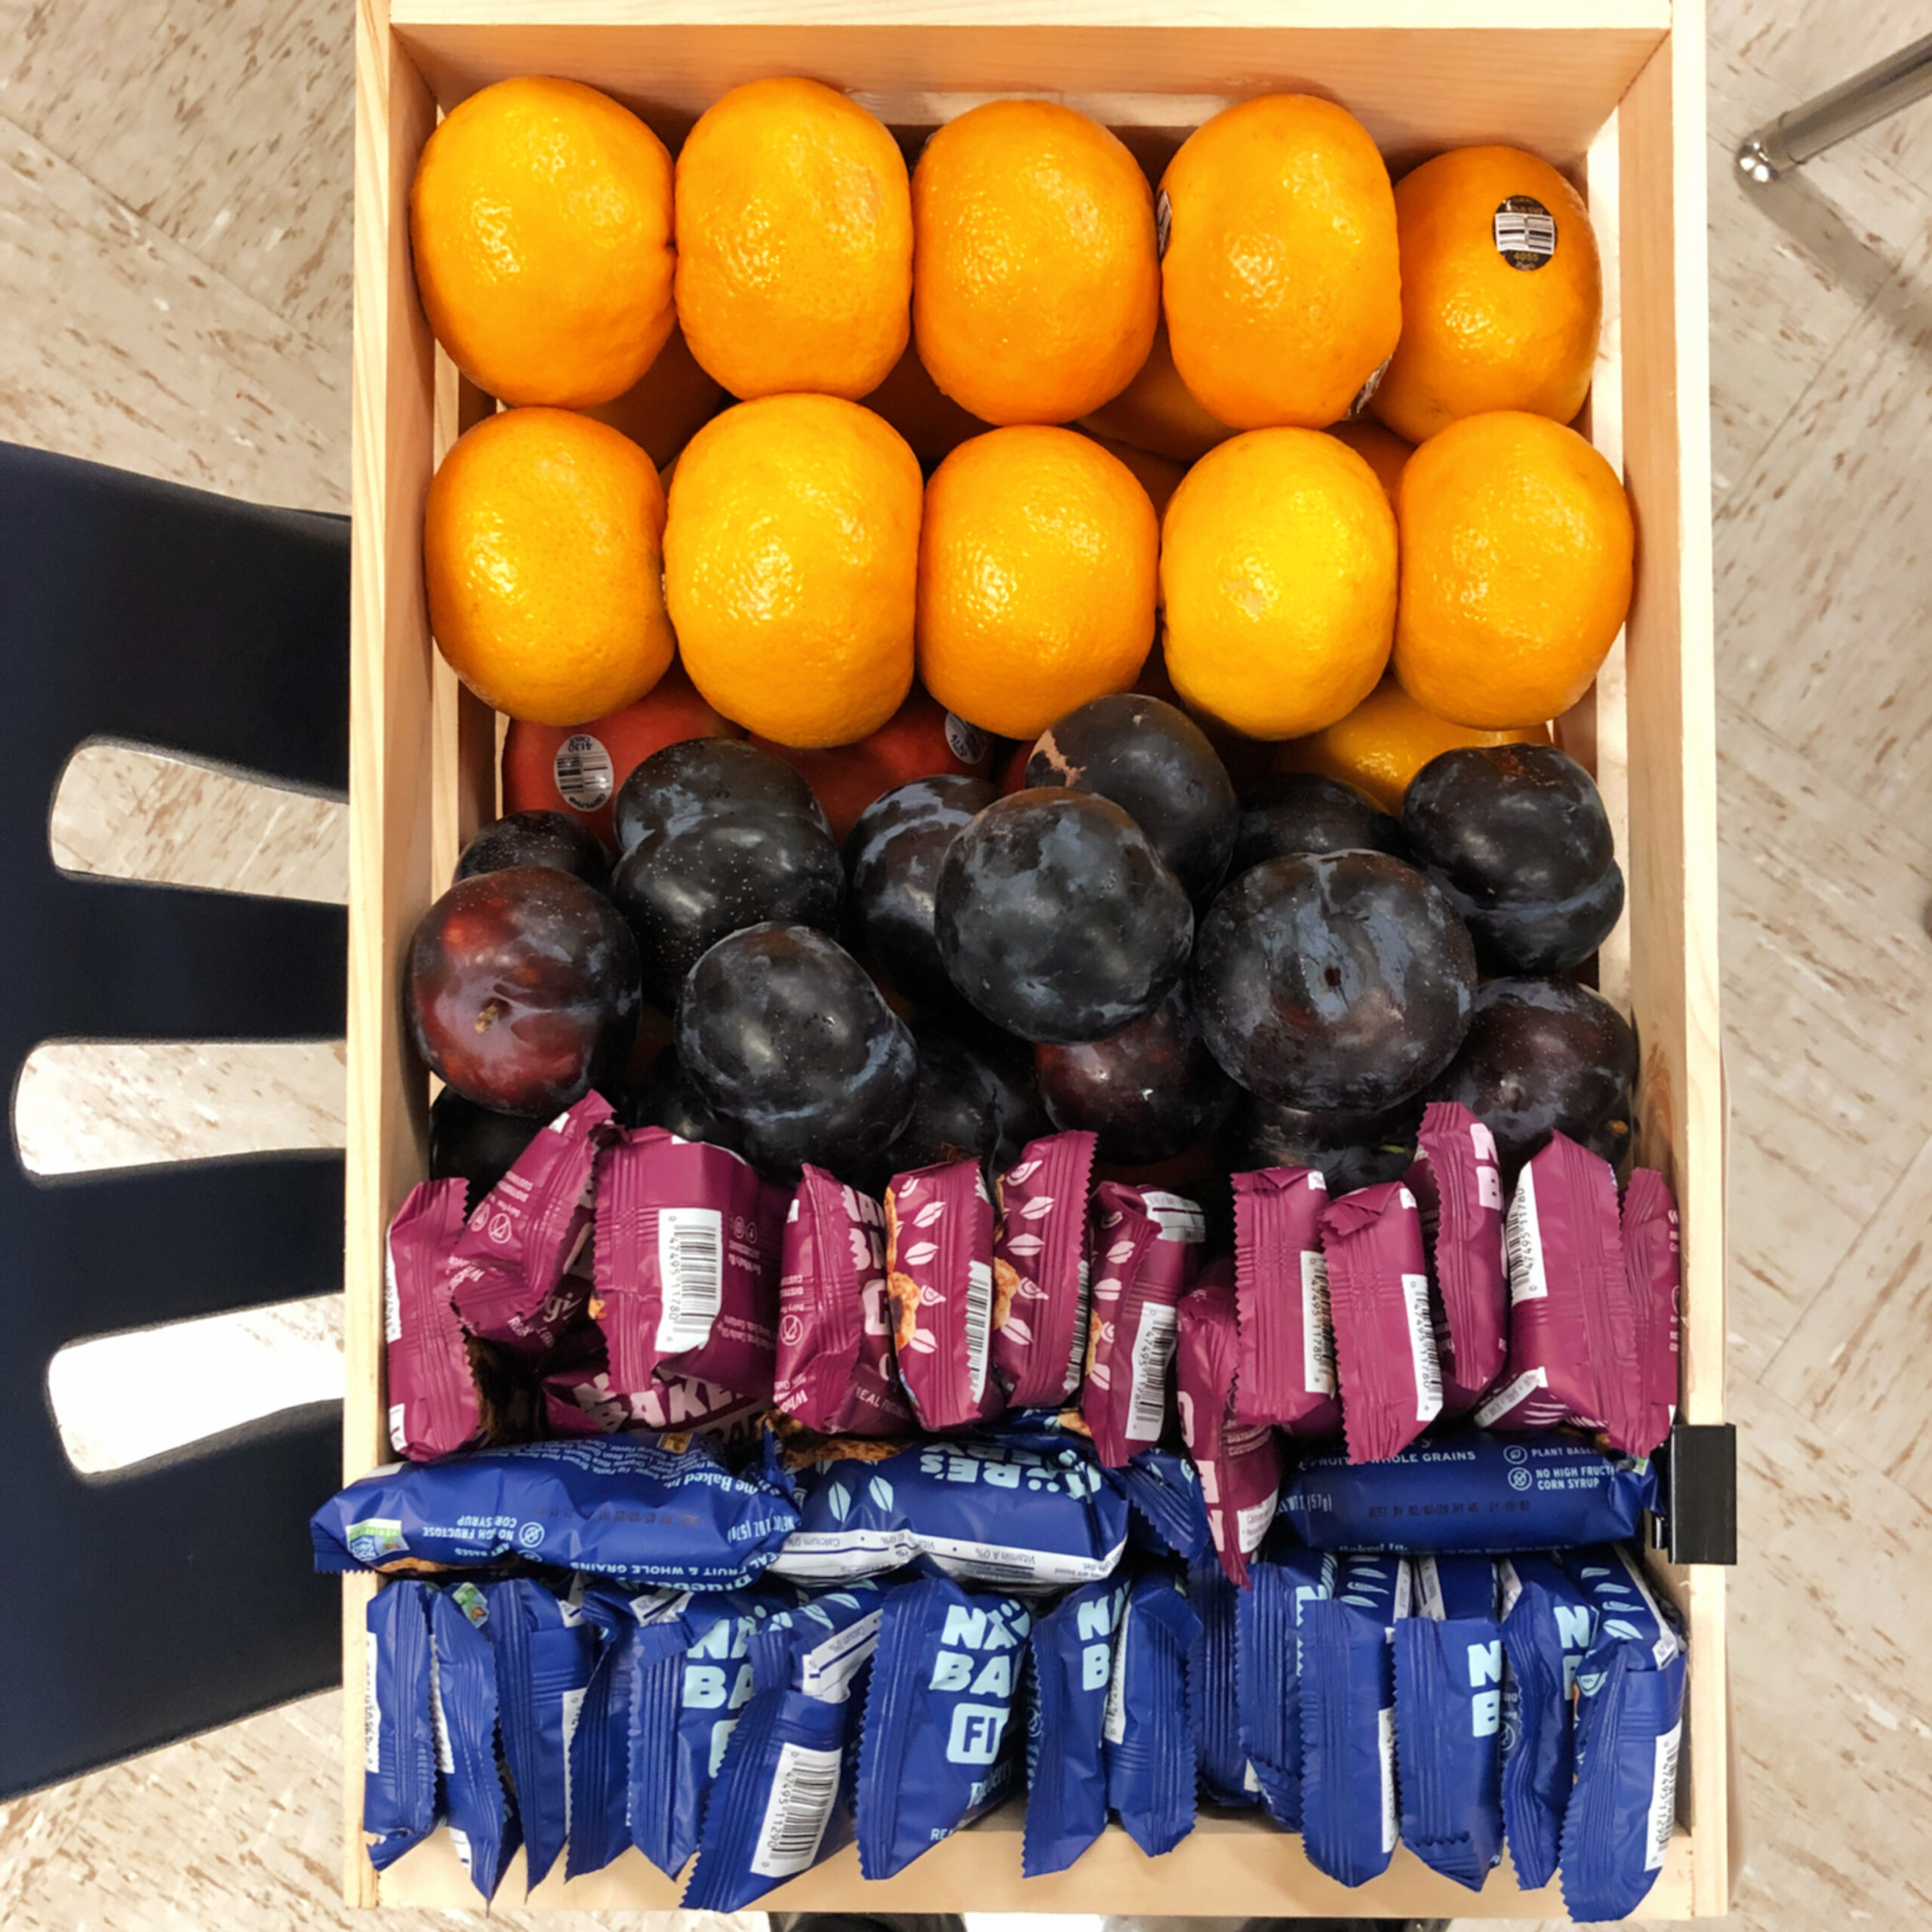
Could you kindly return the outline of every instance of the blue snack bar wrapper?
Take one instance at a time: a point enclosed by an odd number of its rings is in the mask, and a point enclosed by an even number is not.
[[[524,1444],[415,1465],[387,1466],[348,1486],[315,1512],[310,1524],[317,1571],[417,1571],[478,1567],[513,1555],[638,1583],[708,1589],[743,1587],[768,1567],[798,1522],[797,1511],[778,1487],[755,1475],[733,1475],[705,1442],[679,1436],[676,1448],[650,1437],[628,1436]]]
[[[507,1767],[499,1747],[495,1657],[487,1631],[489,1608],[481,1588],[467,1581],[434,1592],[430,1605],[434,1667],[432,1681],[432,1712],[448,1833],[460,1863],[486,1904],[492,1900],[521,1840],[521,1825],[509,1793]]]
[[[1054,1589],[1103,1580],[1116,1567],[1126,1539],[1128,1507],[1118,1487],[1078,1438],[1033,1432],[1023,1438],[922,1441],[879,1460],[841,1457],[799,1475],[801,1522],[772,1566],[777,1576],[823,1584],[881,1574],[913,1563],[955,1580],[1025,1590]]]
[[[1118,1578],[1075,1589],[1033,1623],[1029,1639],[1033,1690],[1027,1714],[1027,1797],[1023,1840],[1023,1877],[1032,1877],[1066,1869],[1102,1834],[1106,1822],[1107,1801],[1104,1727],[1113,1668],[1114,1641],[1126,1607],[1127,1585]]]
[[[1333,1595],[1340,1561],[1333,1553],[1312,1551],[1296,1544],[1283,1525],[1275,1527],[1250,1564],[1250,1587],[1241,1593],[1237,1606],[1236,1655],[1241,1742],[1269,1816],[1285,1830],[1302,1829],[1302,1704],[1299,1663],[1300,1616],[1307,1602]]]
[[[1564,1819],[1560,1874],[1565,1909],[1574,1919],[1625,1918],[1638,1909],[1666,1860],[1674,1821],[1686,1663],[1681,1638],[1626,1551],[1589,1552],[1566,1567],[1591,1598],[1598,1615],[1595,1639],[1578,1670],[1575,1746],[1576,1780]]]
[[[1359,1886],[1388,1869],[1397,1839],[1393,1640],[1395,1626],[1410,1613],[1412,1580],[1408,1564],[1393,1556],[1354,1555],[1343,1562],[1333,1598],[1308,1601],[1302,1614],[1301,1678],[1303,1835],[1306,1854],[1316,1868],[1344,1885]]]
[[[1153,1857],[1170,1851],[1193,1829],[1196,1811],[1196,1753],[1187,1699],[1189,1656],[1201,1640],[1200,1620],[1186,1600],[1180,1574],[1156,1568],[1133,1578],[1115,1644],[1114,1669],[1103,1722],[1108,1804],[1140,1850]]]
[[[1130,1504],[1129,1543],[1131,1547],[1152,1555],[1174,1555],[1190,1563],[1212,1547],[1211,1527],[1198,1475],[1185,1457],[1169,1451],[1152,1447],[1137,1452],[1125,1466],[1112,1472]]]
[[[1021,1727],[1012,1722],[1032,1614],[1017,1599],[968,1592],[950,1580],[932,1577],[907,1583],[888,1594],[869,1685],[859,1768],[857,1832],[861,1875],[872,1881],[895,1875],[934,1844],[1004,1801],[1015,1789]]]
[[[1574,1777],[1572,1699],[1577,1670],[1594,1638],[1595,1614],[1584,1593],[1552,1558],[1522,1555],[1497,1561],[1503,1613],[1501,1635],[1505,1659],[1502,1798],[1506,1838],[1519,1887],[1533,1890],[1548,1884],[1556,1872],[1562,1821]]]
[[[887,1593],[877,1584],[864,1581],[773,1616],[750,1642],[753,1690],[728,1740],[700,1829],[697,1865],[681,1901],[686,1909],[729,1912],[740,1909],[852,1841],[864,1681],[871,1666]]]
[[[1346,1551],[1447,1554],[1487,1554],[1569,1547],[1628,1538],[1657,1500],[1657,1473],[1647,1460],[1606,1456],[1584,1443],[1561,1437],[1511,1440],[1474,1433],[1430,1439],[1381,1462],[1352,1465],[1339,1451],[1306,1457],[1284,1488],[1281,1506],[1300,1540],[1311,1547]]]
[[[1211,1802],[1226,1807],[1251,1807],[1261,1802],[1261,1787],[1241,1742],[1237,1667],[1237,1604],[1243,1591],[1226,1576],[1219,1555],[1211,1549],[1189,1564],[1186,1574],[1186,1596],[1201,1626],[1201,1640],[1189,1652],[1189,1700],[1194,1724],[1201,1790]]]
[[[577,1609],[534,1579],[517,1578],[485,1586],[488,1634],[495,1657],[500,1724],[527,1847],[527,1891],[540,1884],[563,1849],[569,1834],[572,1792],[568,1772],[571,1745],[601,1646],[599,1631]]]
[[[1478,1891],[1502,1854],[1501,1752],[1503,1658],[1498,1617],[1496,1565],[1487,1558],[1469,1556],[1415,1558],[1414,1613],[1396,1626],[1395,1651],[1398,1759],[1401,1839],[1430,1868]]]
[[[437,1777],[431,1692],[432,1657],[429,1618],[429,1587],[418,1583],[401,1583],[380,1589],[368,1606],[365,1715],[365,1770],[362,1819],[371,1863],[380,1872],[428,1835],[436,1822]]]

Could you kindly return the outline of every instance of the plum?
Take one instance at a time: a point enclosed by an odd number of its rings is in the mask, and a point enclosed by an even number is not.
[[[1109,798],[1129,813],[1191,898],[1199,903],[1213,893],[1227,871],[1240,811],[1223,761],[1200,727],[1176,706],[1145,694],[1127,693],[1094,699],[1063,716],[1038,738],[1026,763],[1026,783],[1032,788],[1069,787]]]
[[[1017,1162],[1026,1144],[1054,1131],[1038,1088],[1032,1046],[987,1021],[961,1001],[947,1016],[948,1029],[976,1056],[993,1086],[998,1134],[992,1154],[993,1171],[999,1174]]]
[[[1000,1085],[990,1067],[972,1046],[947,1029],[928,1024],[912,1029],[919,1064],[915,1100],[906,1124],[880,1158],[857,1178],[864,1191],[880,1195],[895,1174],[928,1165],[967,1159],[990,1162],[995,1155],[1000,1137]]]
[[[1384,1110],[1309,1110],[1244,1095],[1220,1140],[1230,1170],[1243,1172],[1274,1167],[1303,1167],[1321,1171],[1331,1195],[1402,1178],[1414,1159],[1424,1102],[1419,1094]]]
[[[737,931],[709,948],[688,976],[675,1018],[676,1051],[697,1094],[756,1166],[789,1176],[808,1160],[841,1174],[858,1170],[884,1151],[905,1126],[916,1097],[918,1059],[912,1035],[858,963],[833,940],[808,926],[764,921]]]
[[[518,866],[544,866],[571,872],[601,892],[608,887],[609,859],[601,842],[583,826],[563,812],[540,808],[512,813],[479,832],[462,853],[454,876],[456,881]]]
[[[484,874],[456,884],[426,912],[411,940],[407,967],[407,1013],[417,1048],[432,1069],[469,1100],[495,1112],[548,1118],[621,1073],[637,1034],[641,1001],[638,949],[629,928],[610,901],[572,874],[549,867],[521,866]]]
[[[1326,854],[1353,849],[1379,850],[1399,858],[1407,856],[1400,826],[1364,794],[1333,778],[1312,773],[1287,773],[1263,778],[1241,793],[1240,817],[1230,872],[1234,876],[1274,858],[1304,854]]]
[[[858,818],[844,844],[843,856],[848,878],[848,931],[854,945],[881,971],[895,989],[913,998],[950,999],[956,997],[934,936],[934,901],[941,863],[955,835],[998,795],[992,783],[973,777],[943,775],[909,780],[876,799]]]
[[[1527,977],[1497,979],[1485,984],[1477,995],[1472,1021],[1460,1049],[1432,1088],[1432,1097],[1460,1101],[1491,1129],[1506,1182],[1558,1131],[1586,1146],[1607,1134],[1621,1109],[1627,1125],[1627,1093],[1635,1085],[1638,1045],[1631,1026],[1614,1006],[1592,990],[1566,979]]]
[[[1624,905],[1624,879],[1614,855],[1614,838],[1600,795],[1588,771],[1564,753],[1546,744],[1459,747],[1438,755],[1417,773],[1403,800],[1402,825],[1415,861],[1451,900],[1469,928],[1481,968],[1488,973],[1537,975],[1559,972],[1589,958],[1615,925]]]
[[[1179,976],[1188,958],[1194,922],[1186,893],[1125,809],[1095,793],[1035,787],[998,799],[955,835],[943,863],[935,903],[935,936],[952,984],[982,1015],[1023,1039],[1061,1044],[1107,1038],[1155,1008]]]
[[[1166,1160],[1216,1132],[1235,1104],[1238,1091],[1208,1050],[1194,1017],[1184,982],[1177,982],[1159,1006],[1117,1034],[1096,1042],[1036,1046],[1035,1056],[1041,1094],[1056,1128],[1090,1130],[1097,1135],[1097,1158],[1105,1162],[1137,1167]]]
[[[675,1045],[665,1047],[636,1088],[625,1112],[626,1123],[632,1128],[659,1126],[685,1140],[726,1146],[742,1153],[743,1149],[707,1105],[683,1069]]]
[[[471,1211],[495,1186],[543,1126],[541,1119],[500,1112],[478,1106],[451,1087],[445,1086],[429,1109],[429,1174],[432,1180],[459,1177],[468,1183],[467,1204]]]
[[[614,875],[611,894],[636,935],[646,994],[666,1008],[675,1004],[686,974],[710,946],[738,929],[758,923],[798,924],[835,931],[843,891],[844,870],[823,814],[804,779],[779,758],[737,740],[698,738],[669,746],[637,766],[617,800],[616,822],[623,852]]]
[[[1203,921],[1193,958],[1192,987],[1197,1019],[1211,1051],[1236,1081],[1263,1097],[1312,1109],[1386,1108],[1427,1085],[1451,1060],[1468,1027],[1475,984],[1475,965],[1468,935],[1441,894],[1413,869],[1381,852],[1351,851],[1277,859],[1250,869],[1223,891]]]

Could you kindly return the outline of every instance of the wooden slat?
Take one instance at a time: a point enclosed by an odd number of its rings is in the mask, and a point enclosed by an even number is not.
[[[431,818],[430,648],[420,581],[420,515],[432,464],[432,347],[410,275],[405,201],[416,156],[435,121],[435,102],[389,31],[383,0],[359,0],[357,21],[353,378],[350,880],[345,1293],[344,1475],[360,1475],[387,1455],[382,1392],[383,1235],[392,1212],[423,1171],[424,1088],[403,1041],[395,974],[405,942],[428,897]],[[344,1894],[352,1904],[376,1903],[375,1880],[361,1844],[362,1701],[346,1696]],[[351,1577],[344,1587],[344,1681],[358,1690],[362,1682],[363,1615],[371,1580]]]

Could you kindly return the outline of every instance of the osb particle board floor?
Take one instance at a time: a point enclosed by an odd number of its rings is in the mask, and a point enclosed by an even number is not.
[[[1920,1366],[1932,1304],[1924,1231],[1932,1217],[1932,565],[1922,539],[1932,509],[1932,103],[1868,132],[1767,195],[1746,198],[1728,155],[1746,128],[1924,30],[1915,0],[1712,0],[1710,51],[1712,331],[1724,986],[1732,1135],[1731,1407],[1743,1432],[1742,1560],[1731,1595],[1737,1734],[1751,1845],[1734,1924],[1793,1932],[1906,1923],[1932,1903],[1932,1383]],[[4,1],[0,20],[0,435],[265,501],[340,509],[347,488],[351,8],[333,3]],[[330,1694],[0,1808],[0,1921],[17,1932],[331,1925],[339,1804],[336,1698]],[[114,1163],[135,1145],[207,1152],[332,1142],[340,1134],[340,1057],[330,1049],[268,1061],[235,1052],[183,1066],[155,1056],[109,1080],[81,1058],[37,1063],[21,1100],[22,1143],[45,1170]],[[340,817],[306,803],[238,809],[216,781],[165,764],[78,772],[54,827],[65,862],[327,898],[343,891]],[[288,1400],[305,1399],[332,1324],[325,1309],[290,1328]]]

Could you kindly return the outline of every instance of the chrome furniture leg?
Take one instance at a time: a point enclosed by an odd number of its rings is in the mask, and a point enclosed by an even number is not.
[[[1761,186],[1771,183],[1828,148],[1932,92],[1932,35],[1927,35],[1760,128],[1746,137],[1736,153],[1737,166],[1749,182]]]

